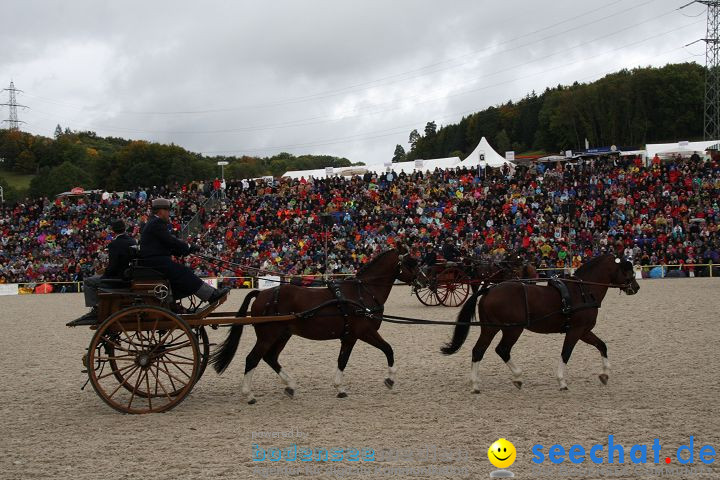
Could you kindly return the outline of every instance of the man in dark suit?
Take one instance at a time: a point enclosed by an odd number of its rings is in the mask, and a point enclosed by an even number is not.
[[[171,256],[183,256],[200,251],[196,245],[191,246],[173,236],[169,230],[169,221],[171,204],[169,200],[160,198],[152,201],[152,211],[153,215],[144,227],[141,233],[140,248],[141,265],[157,270],[167,277],[171,285],[173,298],[177,300],[194,294],[202,300],[213,303],[226,296],[231,288],[216,289],[204,282],[194,274],[192,270],[186,266],[173,262]]]
[[[103,279],[120,279],[124,277],[124,272],[128,268],[132,255],[131,248],[136,245],[136,241],[126,233],[126,224],[121,220],[116,220],[111,223],[111,228],[115,236],[108,246],[109,263],[102,275],[94,275],[85,279],[83,289],[86,307],[90,307],[91,311],[81,317],[81,323],[75,323],[80,325],[97,323],[97,305],[98,301],[97,294],[98,288]]]

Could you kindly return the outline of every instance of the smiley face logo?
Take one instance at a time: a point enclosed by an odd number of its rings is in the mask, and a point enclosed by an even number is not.
[[[514,463],[516,456],[516,450],[513,444],[504,438],[500,438],[491,445],[488,451],[488,456],[489,460],[495,467],[504,469],[509,467]]]

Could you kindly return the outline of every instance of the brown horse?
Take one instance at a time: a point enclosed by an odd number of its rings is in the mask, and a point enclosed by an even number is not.
[[[538,333],[565,333],[557,379],[561,390],[567,390],[564,372],[574,347],[579,340],[596,347],[602,355],[603,372],[599,377],[603,384],[608,382],[609,367],[606,344],[591,331],[595,325],[599,308],[609,288],[618,288],[630,295],[636,294],[640,288],[636,281],[632,264],[626,260],[616,258],[612,255],[602,255],[587,262],[578,269],[573,277],[563,279],[570,301],[565,303],[559,289],[553,286],[530,285],[515,281],[505,282],[482,290],[472,296],[464,305],[460,312],[452,339],[440,351],[448,355],[458,351],[467,337],[471,322],[475,317],[475,303],[481,326],[481,334],[472,352],[472,367],[471,376],[474,393],[479,393],[479,366],[485,352],[497,333],[502,330],[502,338],[495,350],[511,371],[513,382],[518,389],[522,386],[521,371],[511,360],[511,349],[525,329]],[[476,301],[479,295],[483,295],[479,302]]]
[[[416,277],[418,264],[416,260],[408,255],[402,255],[396,250],[389,250],[379,255],[360,270],[355,277],[343,280],[322,288],[304,287],[286,284],[262,291],[253,290],[247,296],[237,316],[246,316],[250,300],[256,298],[251,309],[251,316],[299,314],[294,320],[253,324],[257,338],[255,345],[246,358],[245,373],[242,390],[250,404],[256,403],[251,388],[253,373],[261,358],[274,369],[286,386],[285,392],[292,397],[296,388],[293,380],[282,368],[278,361],[279,355],[293,334],[314,340],[340,339],[341,343],[334,383],[340,398],[347,396],[343,381],[343,373],[356,341],[361,340],[379,349],[386,355],[389,372],[384,384],[391,389],[395,382],[396,369],[392,347],[382,338],[378,331],[382,320],[360,313],[362,311],[374,315],[380,314],[396,278],[408,283]],[[241,337],[243,325],[234,325],[223,344],[211,356],[211,362],[218,373],[223,373],[234,356]],[[345,302],[339,302],[337,298],[343,298]]]

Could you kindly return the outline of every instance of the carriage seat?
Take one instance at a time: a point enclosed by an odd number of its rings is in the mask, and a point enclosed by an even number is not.
[[[124,279],[118,278],[104,278],[100,280],[99,287],[101,289],[124,289],[130,287],[130,281]]]
[[[165,276],[160,272],[151,268],[147,267],[139,266],[134,266],[130,269],[129,276],[133,281],[140,280],[155,280],[162,281],[166,280]]]

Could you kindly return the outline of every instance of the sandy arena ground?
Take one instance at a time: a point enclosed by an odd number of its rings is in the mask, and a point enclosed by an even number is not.
[[[513,387],[508,369],[491,349],[481,365],[483,393],[470,394],[470,351],[480,332],[475,326],[463,349],[455,356],[443,357],[437,350],[449,338],[451,327],[384,324],[380,331],[394,348],[399,372],[396,386],[391,392],[382,384],[387,370],[383,353],[358,342],[345,373],[350,397],[338,400],[331,384],[340,342],[315,342],[293,337],[279,360],[299,384],[295,399],[286,398],[276,374],[263,362],[255,374],[254,390],[259,403],[248,406],[239,392],[245,357],[255,340],[252,328],[245,329],[238,356],[223,377],[209,369],[187,399],[170,413],[135,416],[118,414],[99,399],[91,387],[79,390],[86,378],[79,361],[92,336],[87,328],[68,329],[63,324],[85,312],[80,294],[0,297],[0,408],[3,414],[0,441],[0,479],[52,478],[93,479],[178,478],[261,478],[252,459],[254,442],[266,448],[287,446],[415,449],[411,459],[382,462],[382,466],[454,466],[470,472],[464,475],[385,475],[381,472],[347,478],[489,478],[488,446],[501,436],[513,442],[519,454],[511,469],[518,478],[543,478],[533,471],[531,448],[535,443],[565,445],[607,443],[609,433],[628,450],[635,443],[650,445],[655,437],[676,466],[675,449],[694,435],[696,461],[700,446],[708,444],[720,449],[719,388],[720,279],[642,280],[640,293],[632,298],[609,291],[594,331],[608,344],[612,370],[608,387],[599,383],[600,356],[594,348],[578,343],[567,371],[570,391],[560,392],[554,377],[563,337],[524,333],[513,351],[513,360],[525,370],[523,390]],[[386,311],[392,314],[452,320],[458,309],[423,307],[404,287],[394,289]],[[470,458],[450,463],[417,459],[417,450],[435,446],[440,451],[466,451]],[[252,439],[253,432],[286,432],[292,430],[306,434],[301,438]],[[720,465],[710,475],[694,476],[686,474],[664,478],[720,478]],[[237,309],[245,292],[234,291],[227,305]],[[329,470],[318,470],[310,478],[338,478]],[[211,341],[220,342],[227,330],[211,331]]]

